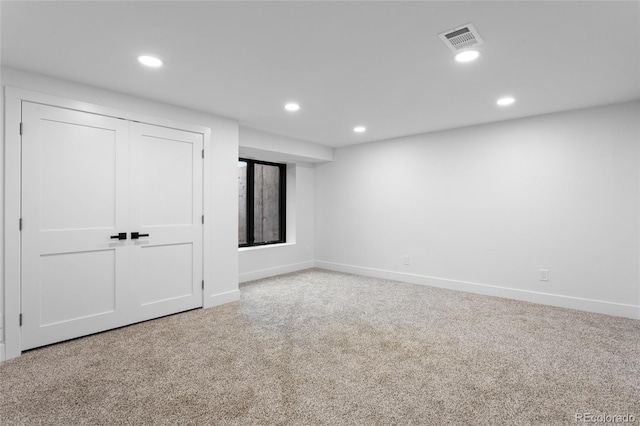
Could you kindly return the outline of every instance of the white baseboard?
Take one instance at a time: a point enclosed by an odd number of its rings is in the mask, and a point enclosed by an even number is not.
[[[240,290],[234,290],[232,291],[226,292],[212,295],[205,299],[204,308],[208,308],[240,300]]]
[[[255,280],[284,274],[301,270],[312,268],[314,267],[314,261],[307,261],[298,263],[286,265],[244,273],[239,275],[239,282],[242,283]]]
[[[411,283],[479,294],[499,297],[578,310],[628,318],[640,319],[640,306],[603,301],[516,289],[470,282],[453,280],[442,278],[377,269],[322,261],[314,261],[315,267],[329,270]]]

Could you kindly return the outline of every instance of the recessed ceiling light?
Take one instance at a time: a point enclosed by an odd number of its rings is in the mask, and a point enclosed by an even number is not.
[[[298,111],[300,109],[300,105],[296,103],[287,103],[284,108],[285,108],[285,110],[292,112]]]
[[[513,104],[515,101],[516,100],[512,97],[508,96],[498,99],[496,102],[497,105],[501,106],[505,106]]]
[[[354,127],[353,131],[357,133],[362,133],[366,131],[366,128],[363,126],[358,126]]]
[[[159,67],[163,65],[163,62],[158,58],[151,56],[146,55],[142,55],[137,58],[140,63],[146,66],[155,68]]]
[[[455,55],[455,60],[462,63],[469,62],[476,60],[479,56],[480,54],[478,51],[474,50],[465,50]]]

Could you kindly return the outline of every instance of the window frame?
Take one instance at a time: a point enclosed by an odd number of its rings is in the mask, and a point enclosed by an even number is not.
[[[286,193],[287,187],[286,182],[287,168],[287,164],[244,158],[239,158],[238,162],[245,162],[247,165],[246,202],[247,206],[246,217],[246,229],[247,243],[242,244],[238,243],[239,248],[265,246],[269,245],[286,243]],[[255,242],[254,230],[255,226],[254,214],[255,176],[255,165],[257,164],[278,167],[279,171],[279,204],[278,202],[280,235],[278,240],[263,242]]]

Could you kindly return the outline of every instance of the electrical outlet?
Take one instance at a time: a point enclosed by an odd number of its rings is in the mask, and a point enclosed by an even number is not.
[[[543,281],[548,282],[549,280],[549,270],[544,269],[540,269],[540,281]]]
[[[410,256],[406,255],[404,255],[403,258],[403,264],[406,265],[410,265]]]

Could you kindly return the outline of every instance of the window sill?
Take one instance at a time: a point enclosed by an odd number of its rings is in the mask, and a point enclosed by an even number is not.
[[[290,242],[286,243],[272,244],[258,246],[244,247],[239,247],[238,250],[240,252],[248,251],[259,250],[274,248],[286,246],[291,246],[295,245],[295,242]]]

